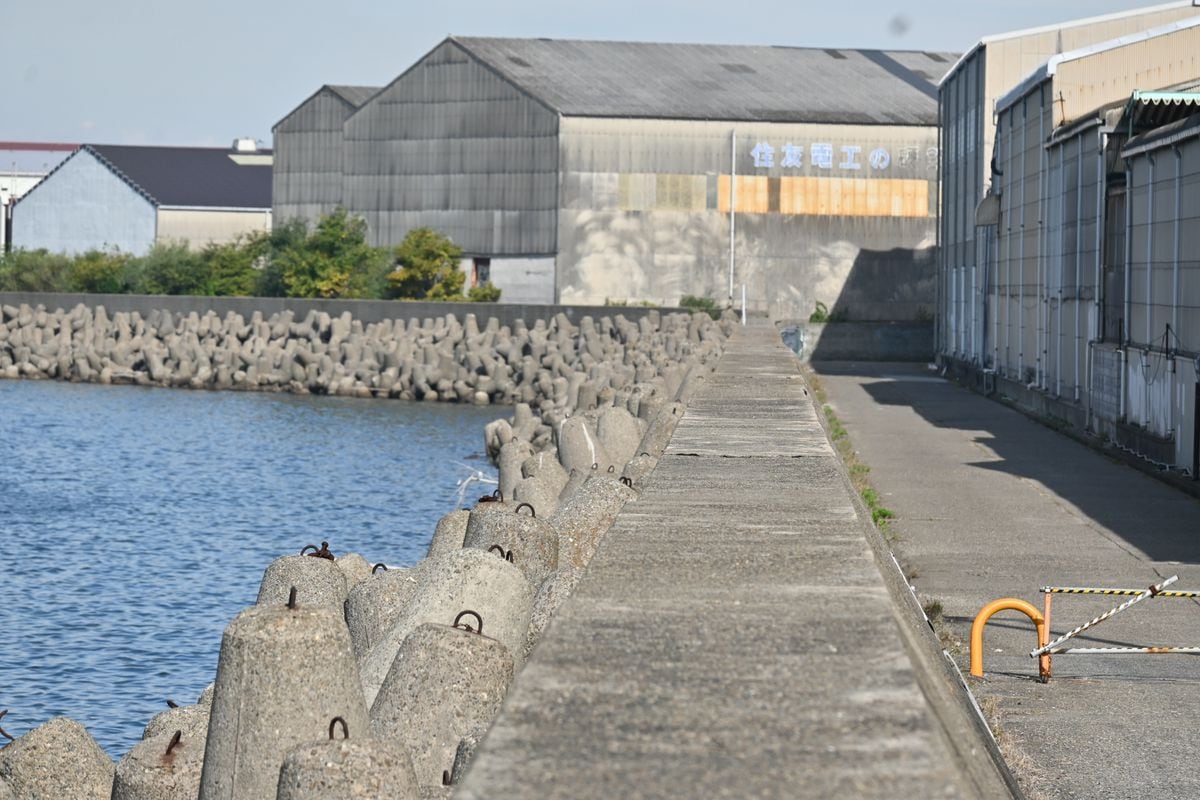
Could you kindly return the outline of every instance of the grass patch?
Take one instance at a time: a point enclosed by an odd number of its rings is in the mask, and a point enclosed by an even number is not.
[[[860,496],[870,512],[872,520],[890,542],[895,536],[889,531],[889,521],[896,517],[895,512],[882,505],[878,492],[870,483],[868,478],[870,467],[862,462],[854,450],[847,430],[831,405],[826,402],[827,395],[818,377],[810,372],[806,377],[821,407],[828,424],[830,437],[839,455],[846,466],[853,486]]]

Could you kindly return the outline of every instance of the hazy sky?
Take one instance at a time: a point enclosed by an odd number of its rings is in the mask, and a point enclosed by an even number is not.
[[[424,3],[369,0],[262,2],[213,0],[0,0],[0,139],[81,143],[226,145],[236,136],[252,136],[270,144],[270,127],[323,83],[381,85],[390,81],[449,34],[471,35],[963,51],[984,35],[1154,4],[1145,0],[927,0],[921,2],[770,0],[603,0],[584,3],[573,0],[432,0]]]

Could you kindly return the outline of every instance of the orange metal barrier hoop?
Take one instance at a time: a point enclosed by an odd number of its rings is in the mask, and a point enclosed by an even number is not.
[[[1036,626],[1038,646],[1042,647],[1049,642],[1049,631],[1046,618],[1037,608],[1027,601],[1017,598],[1002,598],[987,604],[976,616],[972,624],[970,648],[970,675],[977,677],[984,677],[983,660],[983,629],[990,618],[1001,611],[1012,610],[1021,612],[1030,618]],[[1049,655],[1041,655],[1039,659],[1039,677],[1044,682],[1048,681],[1051,669]]]

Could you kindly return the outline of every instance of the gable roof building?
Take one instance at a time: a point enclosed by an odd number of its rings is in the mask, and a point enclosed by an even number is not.
[[[273,127],[276,155],[273,177],[273,193],[275,214],[280,221],[295,218],[314,220],[342,204],[342,185],[343,129],[345,121],[377,92],[379,87],[363,86],[323,85]]]
[[[957,56],[943,53],[750,46],[449,37],[344,118],[340,154],[294,120],[309,113],[320,91],[277,125],[276,220],[299,213],[309,220],[338,204],[365,218],[373,244],[397,244],[412,228],[429,226],[451,237],[473,261],[473,280],[491,279],[512,302],[595,302],[634,299],[673,303],[686,293],[726,299],[730,290],[730,227],[736,227],[731,280],[747,284],[752,306],[808,315],[818,299],[828,305],[844,299],[847,277],[865,249],[866,270],[891,270],[894,277],[926,269],[922,249],[931,246],[936,177],[936,82]],[[902,302],[894,295],[858,296],[853,303],[862,315],[916,314],[919,291]],[[341,158],[340,185],[330,168]]]
[[[59,252],[80,252],[96,248],[110,248],[141,255],[158,241],[186,240],[195,246],[233,240],[241,234],[270,228],[272,152],[242,145],[232,148],[164,147],[84,144],[24,196],[13,209],[13,246],[29,249],[43,248]]]

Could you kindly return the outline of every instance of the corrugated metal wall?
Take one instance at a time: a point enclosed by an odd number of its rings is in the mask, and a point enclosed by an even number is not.
[[[1101,281],[1103,162],[1100,128],[1094,125],[1046,149],[1048,168],[1044,190],[1045,233],[1041,249],[1042,263],[1037,327],[1040,370],[1038,378],[1041,387],[1057,396],[1080,402],[1089,389],[1088,365],[1089,343],[1100,338],[1097,282]]]
[[[1161,436],[1175,435],[1177,455],[1182,463],[1190,463],[1193,396],[1191,392],[1194,365],[1186,355],[1170,359],[1170,353],[1200,354],[1200,139],[1190,138],[1174,148],[1169,145],[1129,158],[1129,186],[1127,302],[1129,354],[1126,365],[1126,418]]]
[[[126,253],[141,255],[148,251],[155,241],[156,210],[148,199],[136,191],[87,151],[81,149],[20,201],[13,210],[12,247],[30,249],[44,248],[56,252],[76,253],[99,248],[116,248]]]
[[[1200,15],[1200,9],[1184,5],[1109,18],[1083,25],[1052,27],[988,41],[962,61],[940,86],[943,132],[942,191],[939,268],[939,353],[987,365],[991,348],[983,344],[981,315],[989,274],[975,269],[979,254],[987,252],[989,242],[977,240],[972,248],[962,227],[973,214],[991,177],[989,167],[996,143],[995,106],[998,99],[1055,55],[1151,28]],[[973,118],[978,120],[978,133],[966,134],[973,129]],[[976,338],[971,341],[973,309]],[[1140,88],[1169,85],[1150,82]],[[1080,113],[1102,105],[1095,101]],[[974,153],[967,149],[974,139]]]
[[[986,50],[980,49],[967,59],[941,88],[942,151],[941,178],[942,203],[939,282],[941,352],[975,363],[983,363],[981,331],[985,321],[986,276],[980,267],[982,256],[986,257],[990,241],[976,241],[976,207],[985,192],[989,176],[987,165],[990,155],[985,150],[985,134],[991,127],[991,116],[984,108],[984,80],[987,62]]]
[[[768,311],[778,318],[807,318],[819,301],[853,319],[908,319],[933,312],[935,300],[932,252],[935,234],[937,135],[932,127],[804,125],[563,118],[561,136],[562,200],[559,227],[558,286],[562,302],[599,302],[636,297],[671,304],[687,293],[723,300],[728,295],[731,134],[737,130],[735,293],[746,283],[750,309]]]
[[[451,237],[469,255],[492,256],[552,255],[556,249],[556,215],[558,192],[558,116],[475,60],[453,42],[446,42],[426,56],[346,121],[343,199],[347,208],[367,218],[372,244],[398,244],[412,227],[429,226]]]
[[[312,223],[344,202],[342,188],[343,166],[343,125],[355,109],[328,88],[323,88],[278,124],[274,131],[274,150],[272,202],[276,224],[298,217]]]
[[[1028,383],[1036,381],[1044,369],[1042,360],[1043,331],[1039,304],[1043,303],[1043,243],[1041,231],[1047,161],[1044,143],[1049,134],[1050,92],[1044,87],[1040,87],[999,115],[996,160],[999,174],[994,177],[1000,193],[1001,216],[997,234],[997,259],[994,270],[994,293],[988,309],[991,319],[990,344],[993,365],[1002,376]]]

